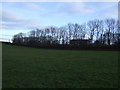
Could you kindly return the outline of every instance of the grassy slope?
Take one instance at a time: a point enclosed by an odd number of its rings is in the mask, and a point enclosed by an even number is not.
[[[59,87],[64,88],[62,87],[67,87],[74,88],[72,87],[81,88],[102,88],[100,87],[109,88],[113,88],[117,87],[118,83],[117,79],[118,79],[117,67],[118,57],[118,52],[116,51],[89,51],[61,50],[52,50],[32,48],[22,47],[3,44],[3,88],[10,87],[35,88],[41,88],[47,87],[52,88]]]

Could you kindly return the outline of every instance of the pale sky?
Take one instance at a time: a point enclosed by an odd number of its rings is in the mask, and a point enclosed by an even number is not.
[[[99,19],[112,18],[117,19],[118,17],[118,3],[116,2],[33,2],[1,2],[0,5],[0,19],[1,17],[0,26],[2,32],[0,32],[0,36],[3,35],[5,36],[0,37],[1,38],[10,38],[11,40],[12,35],[22,32],[24,33],[29,31],[35,28],[42,28],[46,26],[56,26],[58,27],[66,25],[69,23],[76,23],[80,24],[85,23],[90,20]]]

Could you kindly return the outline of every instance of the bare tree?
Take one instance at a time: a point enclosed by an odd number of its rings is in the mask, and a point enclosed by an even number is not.
[[[60,38],[59,38],[62,44],[66,43],[65,42],[65,36],[64,27],[60,27],[59,30],[60,28]]]
[[[90,31],[89,30],[90,36],[91,41],[93,41],[94,33],[95,35],[95,30],[96,26],[95,21],[89,21],[87,24],[88,28]]]
[[[105,20],[106,26],[107,38],[107,44],[110,45],[111,41],[110,33],[113,32],[114,33],[115,24],[115,20],[111,18],[112,19],[107,19]],[[114,39],[114,34],[113,37]]]
[[[14,35],[12,40],[13,42],[13,43],[17,44],[21,44],[20,45],[24,43],[24,35],[26,34],[22,33],[17,33],[19,34]]]
[[[100,28],[99,30],[100,25],[100,21],[96,19],[95,21],[94,19],[95,25],[96,36],[96,40],[100,39],[99,38]]]
[[[64,26],[63,26],[59,28],[53,26],[44,28],[45,29],[39,29],[33,30],[28,33],[28,37],[25,37],[23,33],[20,33],[16,35],[14,35],[13,40],[13,42],[21,44],[24,43],[28,43],[30,45],[47,44],[45,45],[50,44],[69,44],[70,42],[70,40],[74,39],[78,40],[76,39],[85,39],[85,38],[88,32],[88,38],[89,36],[92,43],[96,38],[96,42],[97,41],[103,44],[107,44],[110,45],[112,43],[119,43],[120,39],[120,22],[115,20],[115,19],[110,18],[112,19],[110,19],[100,20],[96,19],[91,21],[88,21],[87,24],[76,24],[78,23],[74,24],[70,23],[68,25]]]
[[[35,31],[36,35],[36,37],[40,38],[41,34],[41,30],[40,29],[36,29],[36,33]]]
[[[69,38],[69,42],[72,38],[72,34],[73,30],[74,27],[73,24],[69,23],[68,26],[68,30]]]
[[[78,38],[83,39],[85,38],[86,32],[86,24],[81,24],[83,25],[79,25],[79,33]]]
[[[74,39],[78,39],[78,37],[79,25],[77,23],[74,25],[73,38]]]
[[[103,44],[104,44],[103,36],[104,34],[104,25],[102,24],[104,24],[103,20],[100,20],[99,25],[100,38],[100,43]]]
[[[117,19],[116,26],[116,35],[115,39],[117,40],[115,40],[116,42],[114,43],[119,44],[120,44],[120,21],[118,20]]]

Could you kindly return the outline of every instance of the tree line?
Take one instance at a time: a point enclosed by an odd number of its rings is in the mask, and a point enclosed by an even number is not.
[[[45,27],[44,29],[36,28],[36,29],[31,31],[27,33],[22,33],[22,32],[17,34],[13,36],[12,42],[15,44],[22,45],[68,45],[72,44],[69,42],[72,40],[90,40],[90,42],[89,44],[107,45],[112,45],[116,44],[116,45],[120,44],[120,26],[119,28],[120,23],[119,21],[112,18],[107,18],[109,19],[101,20],[97,19],[88,21],[87,23],[82,24],[74,23],[76,24],[70,23],[64,26],[60,27],[51,26],[49,27]]]

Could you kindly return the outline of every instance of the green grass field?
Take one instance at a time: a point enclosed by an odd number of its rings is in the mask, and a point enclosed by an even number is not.
[[[18,46],[14,46],[5,44],[3,44],[3,58],[2,62],[3,70],[3,80],[2,85],[3,83],[3,88],[117,88],[118,86],[118,52],[116,51],[91,51],[63,50],[54,50],[31,48]]]

